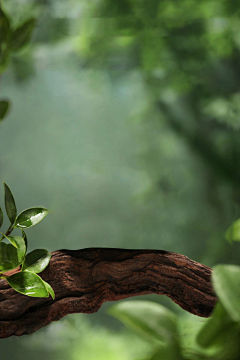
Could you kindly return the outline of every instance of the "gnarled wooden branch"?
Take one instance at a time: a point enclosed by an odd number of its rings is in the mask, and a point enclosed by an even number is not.
[[[90,248],[79,250],[60,250],[53,253],[49,266],[41,273],[41,277],[53,287],[56,297],[54,301],[50,298],[34,298],[23,295],[12,289],[4,279],[0,280],[0,339],[14,335],[19,336],[32,333],[47,325],[53,321],[57,321],[68,314],[75,313],[90,313],[97,312],[103,303],[107,301],[114,301],[134,296],[154,293],[161,295],[166,295],[188,312],[204,317],[209,316],[218,298],[214,295],[210,279],[211,273],[211,268],[196,262],[180,254],[158,250],[133,250],[109,248]]]

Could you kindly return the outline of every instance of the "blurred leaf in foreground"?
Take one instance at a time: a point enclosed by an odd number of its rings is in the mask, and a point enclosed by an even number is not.
[[[228,229],[226,233],[226,239],[231,243],[233,241],[239,241],[240,243],[240,218],[233,222],[233,223]]]
[[[1,100],[0,103],[0,121],[2,121],[6,116],[9,110],[10,106],[10,102],[6,100]]]
[[[240,322],[240,267],[235,265],[217,265],[213,267],[212,280],[214,289],[220,300],[223,306],[234,322]]]
[[[141,335],[147,340],[151,342],[154,340],[158,342],[160,345],[172,343],[172,344],[177,341],[177,316],[167,308],[159,304],[153,302],[147,301],[130,301],[126,302],[122,302],[112,307],[108,310],[109,314],[115,317],[121,321],[127,326]]]
[[[17,51],[29,42],[35,25],[36,20],[33,18],[31,18],[26,21],[16,29],[12,32],[11,37],[10,43],[10,47],[12,51]]]

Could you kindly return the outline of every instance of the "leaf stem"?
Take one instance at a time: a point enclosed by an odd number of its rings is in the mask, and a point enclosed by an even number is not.
[[[6,232],[5,236],[6,234],[6,236],[10,235],[14,228],[12,224],[11,224]],[[0,242],[4,239],[4,235],[3,235],[0,240]]]
[[[8,229],[5,235],[7,236],[10,235],[13,230],[14,229],[13,224],[11,224]]]

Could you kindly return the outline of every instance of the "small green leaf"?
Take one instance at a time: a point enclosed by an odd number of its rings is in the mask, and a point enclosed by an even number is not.
[[[18,215],[16,220],[15,223],[15,227],[22,228],[29,228],[37,224],[45,218],[48,213],[48,210],[44,208],[30,208],[25,210]]]
[[[39,273],[45,269],[48,265],[51,257],[51,253],[48,251],[44,249],[36,249],[26,255],[24,263],[22,269],[22,271],[28,271],[36,273]]]
[[[23,229],[21,230],[22,232],[22,236],[24,240],[26,248],[26,252],[28,247],[28,242],[27,237]]]
[[[3,213],[1,207],[0,210],[0,229],[3,223]]]
[[[29,42],[31,38],[32,32],[34,28],[36,20],[33,18],[26,20],[21,26],[20,26],[15,30],[11,33],[10,47],[12,51],[16,51],[18,50]]]
[[[217,344],[221,345],[221,343],[224,343],[224,338],[226,337],[226,333],[230,331],[234,323],[226,311],[222,306],[219,301],[215,306],[212,314],[210,318],[205,322],[203,326],[198,333],[196,340],[200,346],[204,347],[208,347],[213,346]]]
[[[29,272],[20,272],[10,276],[6,279],[11,286],[19,293],[33,297],[48,297],[49,295],[45,285],[43,281],[37,274]]]
[[[115,317],[121,321],[127,326],[134,330],[144,337],[147,340],[151,342],[154,340],[158,342],[158,345],[169,344],[176,344],[177,326],[177,318],[175,314],[163,306],[149,301],[130,301],[126,302],[122,302],[115,305],[108,310],[109,314]]]
[[[230,316],[232,320],[237,322],[240,321],[240,267],[235,265],[218,265],[213,267],[212,280],[214,289],[220,300],[223,306]]]
[[[17,215],[17,209],[15,204],[15,200],[14,199],[11,191],[9,187],[4,183],[5,199],[5,206],[7,214],[11,224],[13,225]]]
[[[55,298],[55,294],[53,289],[50,284],[46,282],[43,280],[44,283],[48,292],[51,296],[54,301]]]
[[[8,236],[4,235],[4,237],[8,239],[11,243],[17,250],[18,255],[18,259],[21,263],[23,261],[26,253],[26,249],[25,242],[23,238],[18,236]]]
[[[0,245],[0,271],[6,271],[11,270],[16,268],[22,263],[23,259],[19,258],[18,250],[11,244],[7,244],[3,242],[1,242]]]
[[[0,103],[0,121],[4,119],[4,118],[7,114],[9,109],[10,103],[9,101],[5,100],[1,100]]]
[[[233,223],[228,229],[226,233],[226,239],[231,243],[233,241],[239,241],[240,243],[240,219],[235,220]]]

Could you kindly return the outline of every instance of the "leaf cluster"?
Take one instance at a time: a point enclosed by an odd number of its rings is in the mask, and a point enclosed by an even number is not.
[[[215,360],[237,360],[240,352],[240,346],[239,342],[240,334],[240,267],[233,265],[218,265],[213,268],[213,274],[212,279],[214,289],[219,299],[210,318],[206,321],[196,322],[196,318],[186,322],[186,318],[178,316],[162,305],[148,301],[135,301],[121,302],[108,310],[110,314],[122,322],[128,327],[146,340],[152,344],[152,354],[144,360],[184,360],[189,359],[198,360],[202,359]]]
[[[56,297],[51,286],[46,282],[37,274],[43,271],[48,265],[51,257],[51,253],[44,249],[37,249],[27,254],[28,241],[24,230],[37,224],[45,218],[48,213],[48,209],[37,207],[27,209],[18,214],[14,198],[9,187],[4,182],[5,200],[5,209],[10,222],[10,225],[5,234],[2,234],[0,241],[0,278],[4,278],[15,290],[22,294],[34,297],[47,297],[51,295],[53,299]],[[14,229],[20,229],[22,233],[22,236],[10,236],[10,235]],[[21,271],[9,276],[5,273],[16,268],[20,267]],[[3,223],[3,213],[0,207],[0,228]]]
[[[25,21],[21,24],[14,28],[11,23],[11,19],[7,15],[1,7],[0,10],[0,35],[1,33],[0,42],[0,74],[2,74],[6,69],[10,62],[11,54],[19,51],[23,49],[29,42],[31,38],[32,33],[35,26],[36,18],[30,18]],[[0,101],[0,122],[5,118],[9,111],[10,107],[10,101],[5,99]]]
[[[148,301],[136,301],[122,302],[109,309],[109,313],[152,344],[152,355],[143,360],[184,360],[188,359],[197,360],[203,359],[214,360],[239,360],[240,348],[239,340],[240,334],[240,266],[234,265],[217,265],[213,267],[212,278],[213,289],[219,299],[212,313],[210,318],[205,321],[196,321],[196,317],[189,320],[185,317],[178,317],[171,311],[162,305]],[[232,241],[239,241],[239,220],[236,220],[227,231],[227,240]]]

